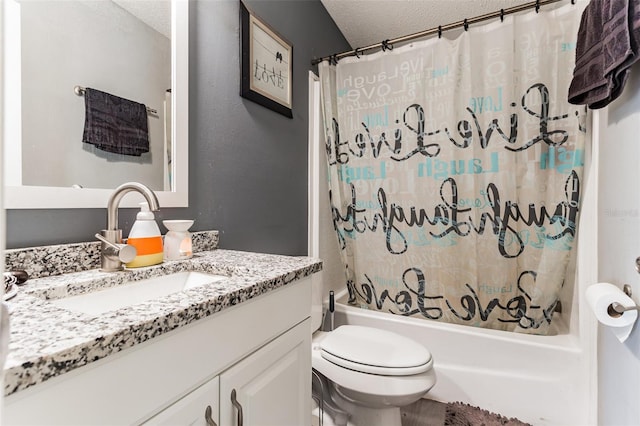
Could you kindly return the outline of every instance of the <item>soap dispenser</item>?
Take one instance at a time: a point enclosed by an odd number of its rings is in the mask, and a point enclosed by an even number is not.
[[[163,240],[158,226],[155,220],[154,215],[150,210],[147,202],[140,203],[141,210],[138,214],[130,232],[127,244],[134,246],[137,250],[137,254],[134,260],[126,264],[127,268],[131,268],[155,265],[163,262]]]

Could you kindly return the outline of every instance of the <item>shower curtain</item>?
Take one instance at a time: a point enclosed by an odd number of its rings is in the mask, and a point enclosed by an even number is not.
[[[454,39],[434,38],[364,56],[341,59],[337,65],[324,62],[319,65],[332,216],[346,275],[350,302],[365,308],[433,320],[527,333],[547,334],[575,241],[585,155],[586,108],[568,104],[567,92],[572,76],[577,32],[583,7],[569,4],[556,9],[508,16],[485,25],[470,27]]]

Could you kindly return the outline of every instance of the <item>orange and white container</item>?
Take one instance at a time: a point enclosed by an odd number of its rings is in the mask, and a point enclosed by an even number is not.
[[[155,265],[163,262],[163,242],[161,234],[153,213],[149,209],[147,202],[140,203],[141,210],[137,215],[127,240],[127,244],[134,246],[137,251],[136,257],[133,261],[126,264],[127,268],[132,268]]]

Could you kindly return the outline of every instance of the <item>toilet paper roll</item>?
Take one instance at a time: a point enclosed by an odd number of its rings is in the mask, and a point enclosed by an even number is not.
[[[617,302],[626,307],[635,307],[636,303],[618,287],[610,283],[598,283],[588,287],[586,291],[586,297],[588,303],[594,312],[599,322],[606,326],[610,327],[612,331],[619,340],[623,342],[628,338],[638,315],[638,310],[629,310],[619,315],[615,313],[611,314],[610,306],[613,302]]]

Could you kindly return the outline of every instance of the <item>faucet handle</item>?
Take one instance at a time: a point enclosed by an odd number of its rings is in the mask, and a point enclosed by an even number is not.
[[[121,244],[118,252],[118,256],[119,260],[125,264],[131,262],[136,258],[137,254],[137,250],[134,246],[127,244]]]
[[[126,244],[115,243],[108,241],[105,237],[96,232],[95,237],[102,242],[107,246],[104,251],[106,256],[111,257],[115,257],[123,263],[128,263],[134,260],[137,254],[137,250],[134,246]]]

